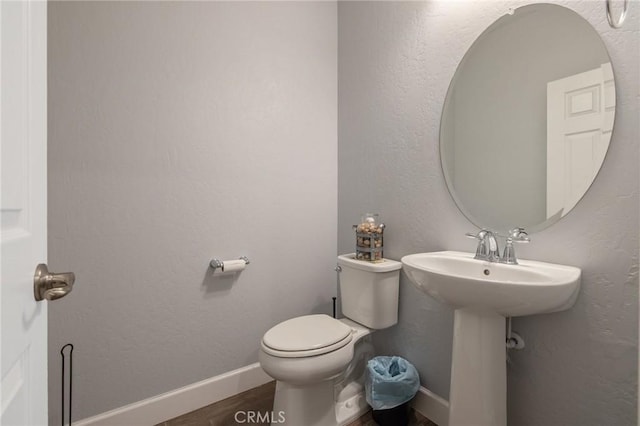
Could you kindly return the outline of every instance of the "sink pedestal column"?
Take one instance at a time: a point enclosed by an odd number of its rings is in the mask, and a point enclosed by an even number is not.
[[[507,421],[506,402],[506,358],[505,335],[505,317],[496,313],[463,308],[454,311],[454,329],[449,407],[449,426],[471,425],[478,426],[506,426]]]

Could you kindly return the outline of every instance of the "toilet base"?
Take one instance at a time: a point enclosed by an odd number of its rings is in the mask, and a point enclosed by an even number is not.
[[[335,401],[335,383],[331,381],[327,381],[308,386],[301,386],[289,384],[282,382],[277,382],[271,426],[343,426],[365,414],[369,409],[363,391],[342,401]]]
[[[339,426],[343,426],[349,424],[359,418],[370,410],[370,408],[366,400],[364,392],[358,394],[351,397],[344,401],[336,402],[335,407],[336,421]]]
[[[274,421],[271,425],[310,426],[338,426],[335,416],[334,401],[334,382],[330,380],[307,386],[294,385],[278,381],[276,385],[276,391],[273,410],[274,416]]]

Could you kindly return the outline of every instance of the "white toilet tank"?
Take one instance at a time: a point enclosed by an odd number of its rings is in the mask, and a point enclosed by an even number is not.
[[[340,277],[340,301],[343,314],[348,318],[372,329],[382,329],[395,325],[398,320],[399,279],[401,263],[396,261],[385,259],[381,262],[374,263],[355,259],[355,254],[338,255],[338,264],[341,268]]]

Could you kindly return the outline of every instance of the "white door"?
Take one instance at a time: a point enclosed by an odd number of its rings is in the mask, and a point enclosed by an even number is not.
[[[47,120],[46,97],[46,1],[0,1],[0,75],[1,79],[0,98],[0,213],[1,217],[0,286],[1,345],[0,349],[1,379],[1,425],[44,425],[48,423],[47,412],[47,301],[36,302],[33,289],[34,273],[37,264],[46,262],[46,245],[46,136]]]
[[[609,145],[613,125],[615,106],[615,93],[611,63],[604,63],[599,68],[547,83],[547,219],[558,214],[562,215],[571,210],[588,189],[601,166]]]

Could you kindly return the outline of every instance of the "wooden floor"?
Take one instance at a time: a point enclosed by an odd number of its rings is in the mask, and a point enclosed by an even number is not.
[[[275,389],[275,380],[264,385],[249,390],[218,402],[167,421],[156,426],[234,426],[239,424],[235,419],[236,413],[242,411],[249,411],[263,413],[272,412]],[[269,422],[261,423],[251,422],[242,424],[251,425],[269,426]],[[240,421],[247,420],[242,413],[238,419]]]
[[[241,423],[237,422],[235,418],[237,412],[250,412],[268,413],[272,411],[275,391],[275,381],[266,384],[194,411],[164,422],[155,426],[221,426],[252,425],[269,426],[270,422],[247,422],[246,413],[241,413],[238,419]],[[410,426],[437,426],[411,409]],[[376,426],[370,412],[347,426]]]
[[[410,413],[409,426],[437,426],[437,425],[421,415],[412,409],[411,409]],[[355,421],[346,426],[375,426],[378,424],[373,420],[371,411]]]

